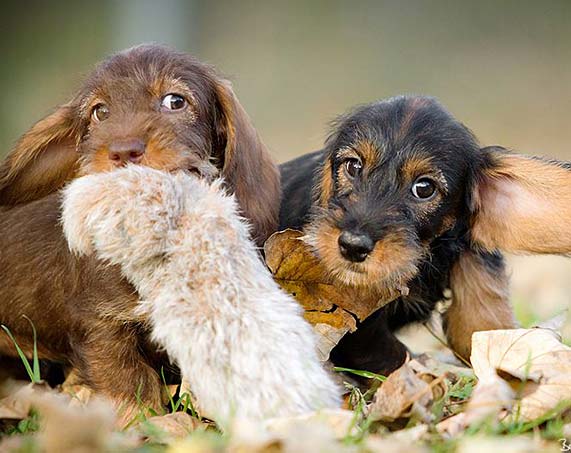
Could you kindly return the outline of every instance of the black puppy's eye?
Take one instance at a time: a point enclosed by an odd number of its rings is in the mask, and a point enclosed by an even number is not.
[[[108,108],[105,104],[101,103],[99,103],[93,107],[92,113],[92,117],[94,121],[99,122],[103,121],[108,118],[110,113]]]
[[[414,183],[411,189],[413,195],[417,198],[425,200],[432,198],[436,191],[436,186],[435,182],[431,179],[427,177],[419,177]]]
[[[187,103],[186,99],[182,96],[174,93],[171,93],[164,96],[161,101],[161,106],[167,110],[172,111],[176,111],[181,110],[186,107]]]
[[[344,162],[345,170],[349,177],[354,178],[360,174],[362,170],[362,164],[360,160],[356,158],[349,158]]]

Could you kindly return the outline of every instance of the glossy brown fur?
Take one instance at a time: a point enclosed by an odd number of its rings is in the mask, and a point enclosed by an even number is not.
[[[148,342],[146,321],[133,313],[139,297],[116,268],[90,258],[79,258],[70,253],[61,229],[59,189],[68,181],[80,175],[114,169],[107,150],[124,140],[139,139],[145,143],[145,153],[140,164],[164,170],[186,169],[208,178],[218,175],[224,176],[228,189],[235,193],[245,216],[252,222],[252,235],[260,244],[276,227],[279,202],[279,177],[277,169],[227,82],[217,76],[212,69],[189,56],[154,46],[141,46],[113,56],[98,67],[73,99],[36,124],[21,139],[0,167],[0,324],[6,325],[29,357],[32,353],[32,330],[24,315],[31,320],[37,331],[39,356],[77,369],[86,384],[112,398],[117,406],[125,406],[127,416],[134,410],[137,394],[145,406],[157,408],[163,403],[163,386],[159,374],[161,367],[169,368],[168,361]],[[161,97],[171,92],[181,93],[188,99],[188,108],[179,114],[160,111]],[[0,331],[0,362],[12,363],[17,351],[8,336]],[[108,103],[111,114],[105,121],[94,122],[91,116],[93,106],[102,101]]]

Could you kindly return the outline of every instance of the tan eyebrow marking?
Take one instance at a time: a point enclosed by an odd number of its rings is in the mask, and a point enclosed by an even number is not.
[[[364,165],[372,165],[377,162],[380,156],[380,152],[377,146],[367,140],[359,140],[353,145],[349,147],[342,149],[338,152],[338,158],[352,158],[357,157],[361,159]]]
[[[189,109],[188,109],[191,115],[191,122],[195,122],[197,118],[198,107],[195,95],[188,87],[187,85],[178,78],[168,77],[158,75],[152,81],[148,88],[152,96],[160,99],[164,96],[170,93],[180,94],[186,98],[188,102]]]
[[[420,176],[426,175],[435,179],[440,185],[442,189],[446,192],[448,191],[448,184],[441,170],[434,165],[431,157],[412,157],[403,164],[402,170],[402,174],[405,181],[410,183]]]

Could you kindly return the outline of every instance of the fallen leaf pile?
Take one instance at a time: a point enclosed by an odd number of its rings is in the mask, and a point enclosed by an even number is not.
[[[426,445],[436,439],[460,439],[456,446],[459,452],[479,451],[485,445],[504,445],[507,451],[540,451],[554,447],[554,443],[522,436],[511,437],[506,441],[488,437],[466,438],[463,433],[469,428],[490,420],[496,425],[511,420],[528,421],[540,419],[565,401],[571,400],[571,349],[561,343],[557,333],[551,329],[536,328],[480,332],[473,335],[473,370],[442,362],[426,354],[411,359],[389,376],[368,399],[353,387],[356,396],[351,410],[333,409],[292,417],[256,422],[241,418],[238,413],[229,431],[222,436],[215,426],[181,412],[155,416],[137,421],[125,431],[117,431],[113,424],[114,415],[110,406],[93,395],[86,400],[39,384],[12,387],[0,395],[0,420],[27,418],[35,410],[39,415],[40,432],[0,438],[0,451],[27,451],[26,446],[33,445],[36,451],[56,452],[63,451],[138,451],[146,445],[168,447],[169,452],[330,452],[404,452],[427,451]],[[478,382],[470,393],[458,385],[464,378],[472,382],[477,378]],[[83,392],[73,380],[65,386],[66,391]],[[571,433],[571,424],[564,432]]]
[[[571,403],[571,348],[563,344],[557,331],[551,328],[498,330],[473,333],[471,361],[478,383],[468,404],[465,411],[441,423],[438,427],[439,431],[453,437],[468,427],[485,421],[522,423],[540,419],[565,404]]]

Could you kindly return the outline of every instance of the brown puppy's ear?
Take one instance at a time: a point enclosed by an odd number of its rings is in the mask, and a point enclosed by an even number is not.
[[[75,129],[75,121],[71,105],[64,105],[57,108],[54,112],[38,122],[20,138],[15,147],[0,165],[0,205],[12,205],[37,199],[54,192],[60,188],[76,174],[78,156],[76,152],[77,139]]]
[[[476,177],[476,181],[472,191],[472,203],[471,236],[476,246],[489,250],[503,250],[516,253],[539,253],[564,254],[571,253],[571,166],[565,163],[518,155],[497,146],[481,149],[488,161]]]
[[[268,151],[255,130],[248,116],[236,98],[229,82],[220,80],[216,84],[217,99],[219,104],[216,118],[217,142],[222,149],[215,152],[222,161],[222,174],[229,187],[236,195],[244,216],[252,222],[253,226],[252,236],[260,246],[277,228],[280,199],[280,187],[279,172]]]

